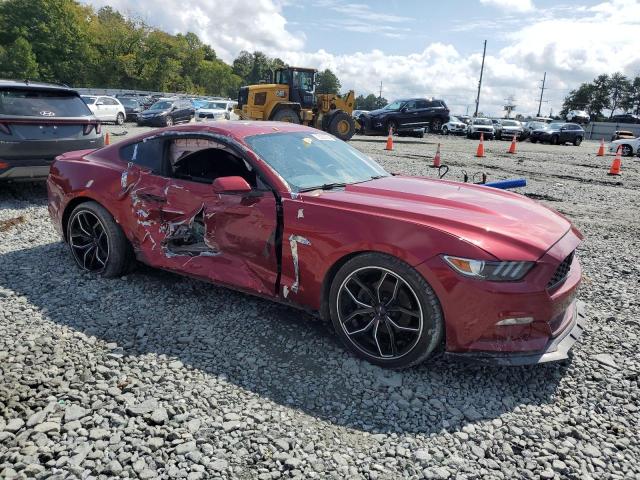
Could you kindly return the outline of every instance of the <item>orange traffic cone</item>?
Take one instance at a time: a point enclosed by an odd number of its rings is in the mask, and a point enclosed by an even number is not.
[[[605,149],[604,138],[602,138],[601,143],[598,150],[597,155],[598,156],[604,156],[605,154]]]
[[[511,154],[515,154],[516,152],[516,135],[514,134],[510,147],[508,150],[508,153]]]
[[[621,158],[621,146],[619,146],[616,152],[616,155],[611,165],[608,175],[620,175],[621,173],[621,163],[622,159]]]
[[[110,133],[108,132],[105,133],[104,145],[110,145]]]
[[[481,133],[480,136],[480,140],[479,144],[477,148],[476,157],[484,157],[485,155],[483,141],[483,133]]]
[[[389,150],[389,151],[393,150],[393,143],[392,132],[392,128],[390,127],[389,129],[388,138],[387,138],[385,150]]]
[[[434,158],[432,167],[437,168],[439,168],[441,165],[440,142],[437,145],[437,150]]]

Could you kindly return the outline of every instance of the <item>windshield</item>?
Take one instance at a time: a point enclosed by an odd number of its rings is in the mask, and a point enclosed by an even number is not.
[[[510,120],[503,120],[502,123],[503,126],[520,126],[520,123],[516,121]]]
[[[97,97],[85,96],[81,96],[81,97],[85,104],[89,105],[95,103],[97,99]]]
[[[561,123],[550,123],[552,124],[548,124],[548,128],[554,130],[558,130],[565,124]]]
[[[402,101],[395,101],[382,108],[385,110],[399,110],[401,106],[404,102]]]
[[[369,180],[375,177],[388,176],[387,172],[372,159],[345,143],[328,134],[320,132],[288,132],[284,133],[263,134],[248,137],[244,140],[261,158],[283,177],[290,187],[295,192],[321,186],[325,184],[340,183],[352,184]]]
[[[168,101],[159,101],[155,103],[148,109],[153,110],[167,110],[171,108],[172,106],[172,102]]]
[[[476,125],[492,125],[493,123],[490,119],[478,118],[473,121],[473,123]]]
[[[24,89],[0,89],[0,115],[7,115],[47,117],[81,117],[93,115],[81,98],[73,92],[63,91],[34,90]]]
[[[458,119],[458,118],[454,116],[450,116],[450,120],[448,120],[452,123],[464,123],[462,122]]]
[[[205,107],[205,108],[210,109],[219,109],[224,110],[227,108],[227,104],[224,102],[208,102]]]

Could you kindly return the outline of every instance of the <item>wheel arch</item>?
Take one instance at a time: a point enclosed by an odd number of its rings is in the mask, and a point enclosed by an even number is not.
[[[69,219],[71,212],[79,205],[91,201],[95,202],[106,208],[92,197],[84,196],[77,196],[70,200],[65,206],[61,219],[61,224],[64,241],[68,241],[67,234],[67,227]]]

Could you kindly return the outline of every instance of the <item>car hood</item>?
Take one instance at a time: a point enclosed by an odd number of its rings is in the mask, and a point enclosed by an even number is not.
[[[169,112],[169,110],[145,110],[141,112],[141,115],[146,116],[148,116],[161,115]]]
[[[439,230],[475,245],[500,260],[536,261],[571,229],[571,223],[560,214],[524,196],[503,190],[477,185],[418,177],[392,176],[357,184],[349,185],[342,191],[311,192],[302,194],[304,201],[316,202],[332,206],[370,212],[372,215],[392,217]]]
[[[398,112],[394,110],[377,109],[375,110],[370,111],[365,115],[372,116],[377,116],[386,114],[394,112]]]

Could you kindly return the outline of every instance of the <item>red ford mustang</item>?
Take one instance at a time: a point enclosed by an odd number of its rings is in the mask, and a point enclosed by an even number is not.
[[[574,251],[583,237],[564,216],[520,195],[487,187],[433,179],[390,175],[367,156],[328,134],[304,126],[273,122],[224,122],[159,129],[102,149],[70,152],[57,158],[47,180],[51,218],[80,268],[108,277],[122,275],[135,259],[149,265],[198,278],[299,307],[330,319],[347,349],[380,366],[398,368],[416,364],[438,351],[480,361],[514,365],[563,359],[583,329],[582,303],[575,299],[582,272]]]

